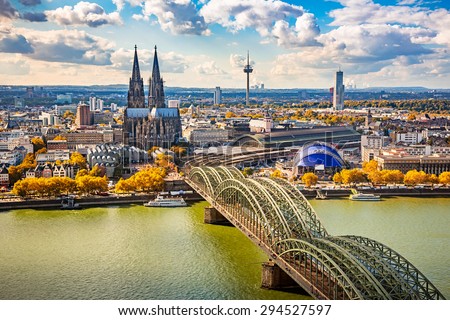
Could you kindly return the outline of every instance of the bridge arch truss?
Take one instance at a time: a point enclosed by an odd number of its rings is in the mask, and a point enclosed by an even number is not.
[[[357,236],[331,236],[326,230],[310,204],[299,190],[283,179],[256,178],[245,178],[239,170],[233,167],[193,167],[186,178],[188,183],[225,217],[247,235],[254,243],[258,245],[283,269],[308,292],[316,298],[337,299],[446,299],[439,291],[422,273],[403,257],[388,247],[374,240]]]

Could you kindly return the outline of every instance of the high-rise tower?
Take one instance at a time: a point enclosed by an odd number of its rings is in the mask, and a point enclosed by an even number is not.
[[[243,70],[247,75],[247,79],[246,96],[246,104],[248,107],[249,103],[249,91],[250,87],[249,83],[249,76],[251,72],[252,74],[253,69],[250,64],[249,57],[249,52],[247,52],[247,65],[245,66]]]
[[[345,88],[343,82],[343,73],[339,68],[339,70],[336,74],[336,81],[333,93],[333,109],[336,110],[343,110],[344,106],[344,94]]]
[[[222,102],[222,91],[220,87],[216,87],[214,93],[214,104],[217,105],[221,104]]]
[[[143,78],[141,78],[138,59],[137,50],[137,46],[135,45],[134,61],[133,62],[132,76],[129,81],[128,102],[128,108],[141,108],[145,107],[145,96],[144,91]]]
[[[165,100],[164,93],[163,80],[160,75],[159,64],[157,54],[157,48],[155,45],[154,49],[155,49],[154,55],[153,66],[152,74],[149,80],[149,85],[148,104],[149,108],[155,107],[160,108],[165,108]]]

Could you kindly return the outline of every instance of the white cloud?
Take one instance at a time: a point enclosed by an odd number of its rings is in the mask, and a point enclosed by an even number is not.
[[[116,6],[118,12],[122,11],[125,5],[125,0],[112,0],[112,1]]]
[[[247,57],[242,55],[236,54],[231,54],[230,57],[230,64],[232,68],[243,68],[246,64],[247,66]],[[254,66],[256,62],[250,59],[250,65]]]
[[[310,13],[305,13],[303,7],[276,0],[229,0],[225,1],[217,0],[211,0],[204,5],[200,11],[206,22],[211,24],[216,23],[235,33],[245,29],[254,29],[264,38],[263,43],[268,43],[273,40],[279,45],[289,48],[314,45],[319,45],[315,39],[320,33],[315,16]],[[294,25],[290,24],[292,20],[296,21]]]
[[[22,34],[34,49],[35,52],[25,55],[33,59],[54,62],[65,62],[81,64],[104,65],[111,65],[110,55],[115,44],[105,39],[91,35],[83,31],[73,30],[58,30],[40,31],[20,28],[16,30],[18,34]]]
[[[174,34],[184,34],[205,35],[209,35],[210,33],[205,22],[204,18],[198,15],[197,9],[193,2],[189,0],[145,0],[140,4],[143,6],[142,15],[148,17],[153,15],[157,18],[162,30],[169,31]]]
[[[316,39],[320,34],[320,29],[317,23],[316,19],[314,15],[309,13],[305,13],[297,19],[296,23],[294,27],[290,27],[288,22],[281,20],[276,22],[274,26],[272,31],[272,35],[277,41],[278,45],[283,46],[288,48],[292,48],[306,46],[315,46],[319,45]]]
[[[25,75],[29,74],[30,70],[30,65],[19,56],[14,57],[8,56],[4,56],[6,57],[1,57],[0,62],[0,66],[1,74],[4,75],[9,75],[16,76]]]
[[[207,61],[209,62],[205,62],[195,67],[194,69],[197,73],[207,75],[222,75],[227,73],[217,65],[215,61]]]
[[[44,12],[49,22],[54,22],[60,25],[87,25],[91,27],[96,27],[107,24],[118,25],[122,24],[122,21],[118,12],[113,12],[108,15],[101,6],[95,3],[85,2],[80,2],[74,6],[66,6],[58,8],[54,10],[48,10]]]

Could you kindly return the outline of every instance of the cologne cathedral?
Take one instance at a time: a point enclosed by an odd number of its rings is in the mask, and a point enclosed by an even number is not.
[[[129,82],[128,104],[124,114],[123,130],[124,132],[124,143],[141,149],[148,150],[154,146],[169,148],[180,138],[182,133],[180,116],[178,108],[167,108],[165,103],[163,81],[160,75],[156,46],[155,49],[152,74],[149,81],[148,105],[145,105],[144,85],[140,73],[137,51],[136,45],[133,64],[132,75]]]

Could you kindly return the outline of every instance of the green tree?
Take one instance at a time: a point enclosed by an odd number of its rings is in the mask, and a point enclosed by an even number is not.
[[[242,171],[243,175],[246,177],[253,175],[254,171],[253,169],[249,167],[245,167]]]

